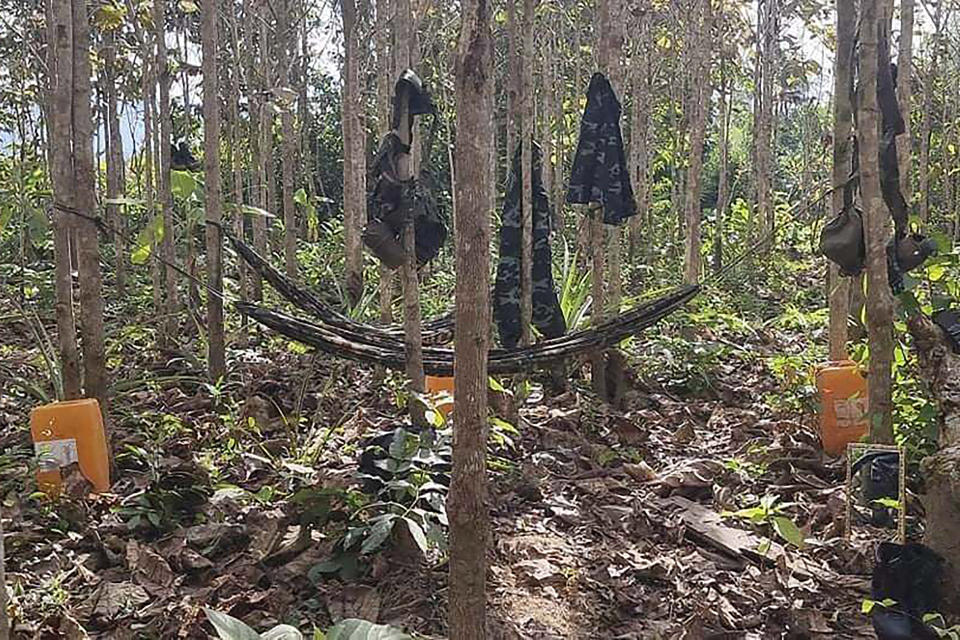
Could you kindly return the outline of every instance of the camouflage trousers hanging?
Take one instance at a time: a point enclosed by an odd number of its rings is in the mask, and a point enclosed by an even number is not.
[[[501,345],[505,348],[514,348],[521,338],[521,321],[520,317],[522,236],[521,218],[522,200],[521,151],[519,145],[514,155],[504,203],[500,236],[500,252],[494,294],[494,313],[499,332]],[[553,283],[550,237],[552,218],[547,194],[542,182],[540,148],[533,142],[532,151],[533,228],[532,267],[532,321],[537,330],[547,338],[559,337],[565,333],[566,325]]]

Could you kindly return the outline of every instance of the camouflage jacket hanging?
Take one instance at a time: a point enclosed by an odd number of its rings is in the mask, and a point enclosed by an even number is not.
[[[621,106],[608,80],[601,73],[595,73],[591,79],[588,90],[586,107],[582,116],[580,134],[570,179],[566,201],[575,204],[598,203],[602,205],[604,223],[617,225],[636,214],[636,207],[625,156],[620,126]]]
[[[521,274],[522,238],[521,218],[522,200],[521,149],[518,144],[513,160],[503,207],[499,259],[494,294],[494,312],[503,348],[514,348],[521,337],[520,304],[521,297],[520,278]],[[565,320],[554,288],[550,242],[551,215],[548,197],[542,182],[540,148],[533,142],[532,149],[533,232],[532,263],[532,321],[537,330],[549,339],[560,336],[566,332]]]
[[[436,257],[447,236],[447,228],[445,214],[433,194],[436,182],[429,165],[430,153],[438,125],[435,107],[415,74],[407,69],[398,81],[395,90],[395,101],[408,100],[410,125],[415,115],[431,114],[432,119],[424,154],[424,160],[418,178],[400,181],[397,169],[398,155],[411,153],[410,147],[402,142],[396,132],[400,119],[398,104],[395,104],[393,119],[394,130],[387,134],[382,141],[375,157],[369,164],[368,176],[367,215],[368,220],[363,232],[363,243],[389,268],[399,267],[404,259],[401,237],[403,227],[412,217],[415,233],[415,251],[418,265],[422,265]]]

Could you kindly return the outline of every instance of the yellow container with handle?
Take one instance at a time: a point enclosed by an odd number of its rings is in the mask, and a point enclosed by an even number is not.
[[[83,476],[89,480],[97,492],[107,492],[110,488],[109,455],[101,410],[97,399],[78,399],[39,406],[32,410],[30,416],[31,434],[38,460],[37,484],[40,490],[52,495],[59,494],[62,481],[60,469],[76,462]]]
[[[816,385],[819,392],[821,404],[820,418],[821,438],[824,451],[832,456],[841,456],[845,451],[848,443],[856,442],[869,432],[868,413],[868,388],[866,379],[855,362],[847,360],[821,364],[816,373]]]
[[[446,417],[453,411],[454,378],[451,376],[431,376],[427,375],[425,379],[426,391],[432,395],[443,394],[449,394],[449,397],[443,398],[436,404],[436,408]]]

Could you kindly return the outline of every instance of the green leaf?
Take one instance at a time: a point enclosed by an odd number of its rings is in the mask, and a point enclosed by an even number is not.
[[[197,180],[190,172],[175,170],[171,170],[170,174],[171,184],[171,190],[174,196],[180,199],[188,199],[197,190]]]
[[[137,237],[137,243],[131,254],[131,263],[139,265],[145,264],[150,257],[152,246],[160,243],[163,237],[163,220],[162,215],[156,215],[145,228],[141,230]]]
[[[779,536],[788,542],[799,548],[803,548],[804,544],[803,534],[796,525],[790,518],[783,516],[775,516],[772,520],[773,525],[775,530]]]
[[[367,621],[355,619],[347,619],[340,622],[326,632],[326,640],[412,640],[411,636],[394,627],[374,624]]]
[[[504,393],[505,389],[499,381],[494,377],[490,376],[488,379],[488,385],[491,390]]]
[[[227,614],[215,611],[205,607],[204,612],[216,631],[221,640],[260,640],[260,635],[251,628],[241,621]]]
[[[180,0],[179,5],[181,9],[184,13],[189,14],[195,13],[199,11],[199,6],[192,0]]]
[[[870,614],[875,606],[878,604],[876,601],[868,599],[863,599],[861,606],[861,612],[864,614]]]
[[[126,8],[121,5],[113,3],[105,3],[96,9],[94,16],[94,21],[97,27],[104,31],[114,30],[122,26],[126,13]]]
[[[243,205],[242,208],[243,213],[246,214],[256,215],[269,218],[276,218],[276,216],[265,210],[261,208],[250,205]]]
[[[260,636],[261,640],[303,640],[303,635],[297,629],[289,625],[281,624],[266,632]]]
[[[293,199],[295,203],[304,206],[307,204],[307,195],[305,189],[301,187],[294,194]]]
[[[396,515],[388,513],[388,517],[385,517],[378,521],[372,526],[361,547],[361,553],[365,554],[370,553],[378,549],[390,535],[395,521]]]
[[[772,545],[772,541],[768,538],[764,538],[757,546],[757,551],[760,555],[765,556],[769,551]]]
[[[410,518],[403,518],[414,540],[422,552],[426,554],[428,547],[427,539],[424,531],[418,523]]]
[[[896,499],[888,497],[884,497],[872,500],[872,503],[879,504],[877,505],[900,510],[900,501]]]

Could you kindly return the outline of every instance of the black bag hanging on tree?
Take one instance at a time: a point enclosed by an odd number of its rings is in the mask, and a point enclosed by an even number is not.
[[[854,194],[858,184],[858,155],[856,141],[853,140],[852,166],[851,175],[843,187],[843,208],[839,214],[825,225],[821,232],[819,246],[821,253],[839,266],[841,275],[853,277],[858,275],[863,271],[866,261],[866,252],[862,213],[854,204]]]
[[[603,208],[603,222],[618,225],[636,213],[636,206],[626,162],[620,125],[621,107],[610,83],[602,73],[595,73],[592,77],[588,89],[586,106],[581,121],[580,135],[571,173],[566,199],[567,203],[578,204],[600,203]]]

